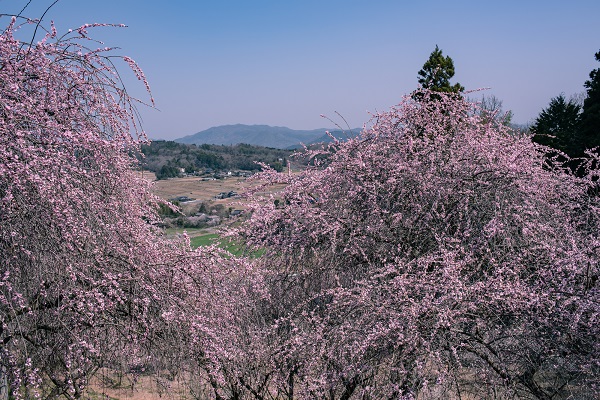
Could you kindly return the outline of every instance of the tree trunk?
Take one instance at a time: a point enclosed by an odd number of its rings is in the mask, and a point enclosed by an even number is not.
[[[9,389],[7,376],[5,367],[0,367],[0,400],[8,400],[9,396]]]

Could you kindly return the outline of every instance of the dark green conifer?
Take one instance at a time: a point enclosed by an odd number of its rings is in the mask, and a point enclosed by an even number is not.
[[[590,72],[589,79],[584,84],[587,90],[587,96],[584,102],[580,120],[580,140],[584,148],[588,149],[595,147],[600,146],[600,67]],[[596,60],[600,62],[600,51],[595,54]]]
[[[535,121],[531,129],[534,135],[532,139],[536,142],[553,148],[565,153],[570,157],[578,157],[582,155],[582,146],[578,138],[579,126],[579,118],[581,107],[573,100],[567,101],[562,94],[550,100],[549,106],[542,111]]]
[[[454,76],[455,72],[453,60],[448,56],[444,57],[437,44],[435,49],[431,54],[429,58],[418,73],[419,77],[418,81],[422,86],[423,88],[438,92],[451,93],[459,93],[464,91],[464,87],[458,83],[451,85],[449,81]]]

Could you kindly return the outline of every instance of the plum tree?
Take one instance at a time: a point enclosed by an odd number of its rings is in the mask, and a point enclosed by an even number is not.
[[[600,366],[600,289],[598,281],[599,200],[588,193],[595,184],[594,170],[581,179],[565,172],[566,166],[549,165],[544,154],[550,151],[504,125],[486,123],[469,102],[457,96],[423,90],[417,101],[412,94],[398,106],[375,116],[371,126],[358,137],[334,144],[327,150],[312,153],[322,161],[298,175],[266,171],[258,178],[268,183],[287,183],[277,204],[256,194],[250,221],[234,232],[250,246],[266,253],[254,262],[270,274],[266,277],[273,302],[267,322],[278,340],[265,351],[279,368],[279,387],[292,387],[300,398],[445,398],[467,394],[476,398],[509,397],[548,399],[598,395]]]
[[[179,273],[189,276],[188,265],[177,266],[177,259],[186,256],[186,244],[165,241],[154,226],[159,200],[149,192],[149,184],[136,170],[135,153],[145,138],[135,117],[135,100],[128,95],[113,64],[117,58],[109,48],[90,49],[88,31],[99,24],[85,25],[62,36],[52,26],[41,40],[31,43],[19,41],[15,36],[20,22],[15,17],[0,36],[0,367],[14,397],[80,397],[90,377],[98,368],[117,364],[136,365],[145,363],[150,349],[165,338],[169,309],[182,303],[189,291]],[[141,70],[131,58],[118,57],[126,62],[141,81],[148,85]],[[24,24],[38,23],[24,20]]]

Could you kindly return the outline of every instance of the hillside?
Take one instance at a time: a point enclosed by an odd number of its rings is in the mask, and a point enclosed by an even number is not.
[[[295,130],[285,127],[279,127],[264,125],[249,125],[238,124],[213,127],[195,134],[183,137],[174,141],[180,143],[201,145],[202,144],[233,145],[241,143],[249,144],[259,146],[283,149],[299,145],[301,143],[307,144],[312,143],[324,135],[327,130],[327,128],[311,130]]]
[[[269,148],[244,144],[239,144],[232,146],[204,144],[200,145],[178,143],[171,141],[154,141],[147,145],[142,146],[140,160],[143,168],[156,174],[157,179],[163,179],[182,175],[182,170],[188,174],[206,173],[206,171],[215,171],[236,170],[255,171],[260,169],[256,162],[266,163],[278,170],[282,170],[287,164],[289,157],[293,154],[292,150]]]

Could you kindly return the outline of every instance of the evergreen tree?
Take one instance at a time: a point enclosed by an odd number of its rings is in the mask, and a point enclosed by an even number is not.
[[[554,148],[565,153],[571,157],[577,157],[582,155],[583,150],[578,138],[579,122],[581,107],[573,100],[568,100],[568,102],[562,94],[551,100],[549,106],[540,113],[531,129],[534,135],[532,139],[534,142]]]
[[[580,133],[582,145],[587,149],[598,146],[600,146],[600,67],[591,71],[589,77],[591,78],[583,84],[587,90],[587,95],[583,105],[583,111],[581,115]],[[600,61],[600,51],[595,54],[596,61]]]
[[[449,81],[455,74],[454,64],[452,59],[448,56],[444,57],[437,44],[435,49],[431,54],[429,58],[418,73],[420,77],[418,80],[422,87],[436,92],[457,93],[464,91],[464,87],[458,83],[451,85]]]

